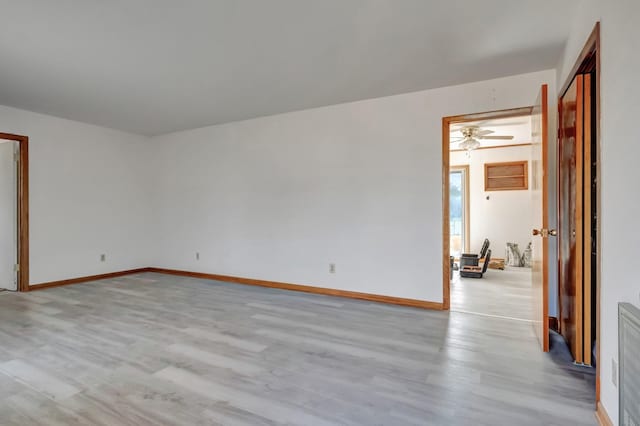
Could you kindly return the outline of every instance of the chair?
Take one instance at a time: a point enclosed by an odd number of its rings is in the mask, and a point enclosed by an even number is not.
[[[469,265],[465,266],[460,269],[460,276],[466,278],[482,278],[484,273],[487,271],[490,260],[491,254],[491,250],[488,250],[482,266],[475,266]]]
[[[465,253],[461,254],[460,261],[460,267],[462,268],[465,266],[479,266],[479,261],[484,258],[489,248],[490,242],[488,239],[485,239],[482,246],[479,254],[475,254]]]

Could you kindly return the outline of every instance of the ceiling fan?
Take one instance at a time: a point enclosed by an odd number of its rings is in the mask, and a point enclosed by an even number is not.
[[[481,146],[480,140],[511,140],[515,137],[511,135],[491,135],[494,131],[486,129],[482,129],[478,126],[473,125],[469,126],[465,126],[453,132],[459,132],[463,135],[450,138],[451,143],[459,142],[458,147],[463,150],[470,151],[476,149]]]

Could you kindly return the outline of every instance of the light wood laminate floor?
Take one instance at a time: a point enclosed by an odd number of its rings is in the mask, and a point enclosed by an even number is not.
[[[581,378],[567,372],[539,350],[529,323],[474,315],[423,310],[211,281],[148,273],[27,293],[0,293],[0,425],[255,425],[284,424],[317,425],[594,425],[592,388]]]
[[[508,267],[504,270],[489,269],[481,279],[459,277],[459,272],[454,272],[454,277],[451,284],[451,310],[459,312],[474,313],[482,315],[489,315],[529,321],[533,320],[532,303],[531,268]]]

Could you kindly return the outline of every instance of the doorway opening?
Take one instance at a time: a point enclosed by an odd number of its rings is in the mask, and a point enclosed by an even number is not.
[[[497,182],[485,182],[484,164],[475,177],[469,160],[477,158],[484,151],[494,150],[496,145],[502,145],[504,149],[509,149],[508,145],[516,145],[523,144],[506,143],[511,141],[511,135],[504,135],[496,131],[501,126],[496,126],[496,130],[481,127],[489,121],[525,119],[532,116],[533,106],[512,109],[453,116],[443,118],[442,150],[443,156],[443,297],[443,308],[447,310],[451,309],[451,280],[454,275],[452,270],[466,265],[461,265],[461,256],[456,256],[458,246],[462,249],[462,242],[458,243],[452,232],[452,224],[458,217],[467,214],[462,212],[452,211],[451,197],[462,190],[456,186],[451,187],[452,179],[451,173],[461,168],[468,169],[466,174],[468,195],[461,195],[462,204],[467,197],[465,208],[469,210],[464,233],[466,239],[464,248],[467,252],[476,250],[478,253],[459,253],[462,254],[487,254],[479,252],[483,246],[473,247],[474,241],[479,240],[482,245],[487,237],[482,235],[485,231],[481,230],[474,233],[473,226],[474,221],[472,217],[473,201],[472,187],[480,186],[482,193],[486,184],[493,185]],[[462,210],[462,206],[454,206],[454,210]],[[498,136],[498,138],[488,139],[490,135]],[[455,164],[460,161],[467,164]],[[510,136],[503,139],[499,136]],[[477,259],[479,267],[481,259]],[[495,174],[491,177],[500,177]]]
[[[453,257],[453,271],[450,275],[450,310],[455,311],[532,322],[531,259],[531,227],[532,197],[529,185],[531,172],[532,144],[531,108],[482,114],[482,119],[473,119],[475,114],[462,121],[449,121],[449,209],[450,247],[449,256]]]
[[[549,261],[549,237],[556,235],[555,230],[549,230],[548,187],[549,106],[548,97],[548,84],[542,84],[533,106],[499,111],[463,115],[443,118],[443,136],[442,140],[443,172],[443,309],[449,310],[451,306],[451,280],[453,276],[454,258],[450,256],[449,196],[451,132],[452,123],[464,123],[530,116],[531,126],[531,174],[526,169],[524,162],[498,164],[498,167],[490,170],[488,166],[496,166],[495,164],[485,165],[484,178],[485,189],[512,189],[516,187],[531,186],[531,217],[532,235],[537,237],[532,240],[531,253],[531,310],[533,318],[531,322],[536,337],[543,352],[549,352],[549,283],[548,279]],[[481,144],[478,140],[487,135],[475,126],[474,130],[462,132],[463,138],[459,147],[468,151],[480,148]],[[491,252],[485,242],[476,258],[478,265],[481,257],[486,256],[482,266],[469,266],[469,273],[480,279],[488,269]],[[467,268],[466,261],[461,272]]]
[[[0,243],[0,289],[15,291],[29,291],[29,248],[28,241],[29,225],[28,204],[29,200],[28,189],[29,176],[28,167],[28,137],[4,133],[0,133],[0,233],[2,237]]]
[[[484,178],[485,189],[495,189],[510,190],[517,187],[531,187],[531,225],[534,237],[531,248],[531,310],[533,318],[531,324],[543,352],[549,351],[549,294],[548,269],[549,237],[556,234],[548,229],[549,220],[548,203],[548,152],[549,130],[548,85],[543,84],[533,106],[506,110],[447,117],[443,118],[442,156],[443,155],[443,307],[447,311],[451,308],[451,285],[455,258],[450,255],[450,170],[451,132],[453,124],[478,122],[486,120],[512,119],[519,117],[530,117],[531,127],[531,166],[530,173],[524,161],[485,165]],[[461,267],[474,278],[481,278],[488,269],[492,252],[487,246],[490,242],[486,241],[470,266],[466,263]],[[491,133],[486,133],[476,126],[461,133],[463,140],[458,142],[461,149],[474,151],[481,147],[479,140]],[[479,266],[482,256],[489,257]]]

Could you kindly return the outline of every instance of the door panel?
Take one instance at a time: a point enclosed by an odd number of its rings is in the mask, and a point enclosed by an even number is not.
[[[548,227],[548,197],[547,193],[548,173],[548,86],[544,84],[532,111],[532,180],[531,185],[533,229],[546,231]],[[532,289],[533,295],[532,299],[534,316],[533,326],[543,351],[547,352],[549,348],[548,292],[548,239],[544,231],[539,236],[532,239]]]
[[[560,332],[564,337],[575,360],[581,363],[583,358],[582,309],[582,234],[581,230],[582,180],[583,126],[583,77],[578,74],[560,101],[560,115],[558,188],[559,186],[558,214],[559,242],[558,252],[559,262],[558,269],[559,277],[558,281],[560,302],[559,322]]]
[[[14,159],[14,154],[17,149],[17,142],[4,140],[0,140],[0,289],[17,290],[17,273],[14,268],[17,261],[17,168]]]
[[[591,75],[577,75],[560,101],[560,126],[558,182],[559,196],[558,206],[559,220],[559,314],[560,332],[564,337],[576,362],[590,365],[592,361],[591,347],[593,340],[593,322],[594,308],[592,274],[593,219],[591,215],[592,207],[593,166],[592,161],[592,122],[594,111],[591,93],[592,88]]]

